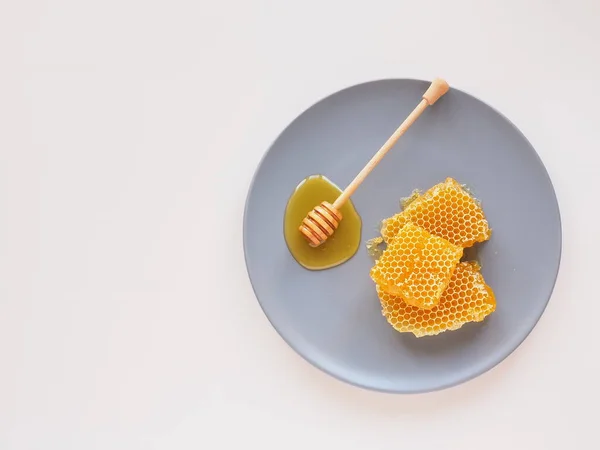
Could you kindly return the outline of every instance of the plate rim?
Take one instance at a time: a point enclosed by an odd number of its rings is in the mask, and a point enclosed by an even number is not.
[[[250,266],[248,259],[247,232],[248,211],[250,198],[260,170],[269,154],[282,135],[304,114],[318,104],[335,95],[341,94],[345,91],[370,84],[385,82],[400,82],[405,81],[412,82],[428,83],[432,81],[417,78],[401,77],[385,77],[372,79],[352,84],[320,97],[298,113],[274,138],[263,153],[256,166],[247,188],[242,219],[242,235],[244,258],[247,274],[254,296],[264,315],[279,337],[302,359],[317,369],[339,381],[364,390],[392,394],[405,395],[429,393],[448,389],[464,384],[481,376],[500,365],[521,346],[537,326],[545,312],[553,296],[560,271],[562,261],[563,243],[563,230],[560,204],[556,189],[545,164],[536,149],[520,129],[506,116],[493,106],[474,95],[464,90],[451,85],[450,89],[461,93],[488,107],[514,129],[527,144],[544,170],[545,175],[548,180],[556,204],[558,223],[558,260],[551,287],[543,306],[529,329],[515,345],[488,364],[468,375],[449,382],[438,384],[429,388],[407,389],[397,389],[383,388],[358,382],[334,372],[324,366],[302,352],[283,334],[267,312],[261,301],[252,277]]]

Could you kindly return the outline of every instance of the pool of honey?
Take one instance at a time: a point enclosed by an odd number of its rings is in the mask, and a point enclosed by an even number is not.
[[[298,263],[309,270],[322,270],[337,266],[347,261],[354,256],[360,245],[362,221],[350,199],[341,208],[342,219],[337,230],[325,243],[318,247],[314,248],[309,245],[298,229],[302,221],[311,210],[322,202],[327,201],[331,203],[341,194],[341,190],[323,175],[313,175],[304,179],[296,188],[289,199],[286,207],[284,219],[284,234],[286,243],[291,254]]]

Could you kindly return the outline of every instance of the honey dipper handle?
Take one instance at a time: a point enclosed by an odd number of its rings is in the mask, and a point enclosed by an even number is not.
[[[394,145],[397,141],[409,128],[429,105],[432,105],[449,90],[449,86],[447,82],[441,79],[437,78],[431,84],[427,90],[423,95],[421,101],[383,145],[334,202],[333,207],[338,210],[353,193],[385,155]]]
[[[423,95],[423,98],[428,102],[429,106],[433,105],[438,99],[448,92],[449,88],[448,83],[444,80],[439,78],[435,78],[427,90]]]

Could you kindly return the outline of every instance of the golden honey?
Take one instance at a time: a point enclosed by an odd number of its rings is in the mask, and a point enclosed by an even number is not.
[[[486,284],[477,262],[459,262],[461,257],[476,253],[475,244],[490,239],[491,230],[480,203],[462,186],[454,179],[448,178],[423,193],[414,190],[412,195],[401,201],[402,212],[382,221],[381,235],[368,241],[368,252],[377,259],[370,272],[386,320],[399,332],[412,333],[418,337],[437,334],[462,327],[465,323],[482,321],[496,309],[496,301],[492,288]],[[384,251],[380,249],[381,240],[388,246]]]
[[[410,222],[425,229],[430,233],[443,238],[456,245],[466,248],[490,238],[491,230],[480,205],[457,181],[448,177],[445,182],[437,184],[421,195],[415,192],[410,198],[403,211],[390,218],[386,219],[382,222],[381,233],[386,242],[390,241],[406,223]]]
[[[337,266],[349,260],[357,251],[360,244],[362,223],[360,217],[356,211],[351,200],[347,200],[340,209],[343,219],[334,233],[325,243],[317,247],[311,247],[299,231],[298,227],[309,212],[323,201],[333,203],[342,192],[338,187],[325,177],[321,175],[313,175],[303,180],[296,188],[289,199],[286,208],[284,218],[284,235],[287,246],[294,259],[301,265],[310,270],[322,270]]]
[[[472,262],[464,262],[457,265],[447,288],[444,292],[437,306],[430,310],[423,309],[409,305],[400,297],[389,294],[377,286],[377,291],[382,307],[382,313],[390,324],[399,332],[409,332],[418,337],[429,335],[436,335],[445,331],[458,329],[468,322],[480,322],[495,310],[496,304],[493,291],[485,282],[479,270],[479,264]]]
[[[462,248],[431,234],[424,229],[414,225],[409,221],[398,233],[383,252],[372,269],[370,275],[380,289],[390,294],[400,296],[410,305],[421,308],[430,309],[438,304],[442,294],[448,285],[463,252]]]

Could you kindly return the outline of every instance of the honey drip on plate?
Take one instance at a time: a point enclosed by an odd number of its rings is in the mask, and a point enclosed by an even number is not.
[[[349,260],[357,251],[360,245],[362,222],[351,201],[347,201],[340,209],[343,218],[334,234],[321,246],[314,248],[309,245],[298,229],[302,221],[311,210],[325,200],[332,204],[342,192],[338,187],[325,177],[321,175],[314,175],[306,178],[298,185],[289,199],[286,207],[284,219],[284,235],[286,243],[291,254],[298,263],[309,270],[321,270],[335,267]]]

